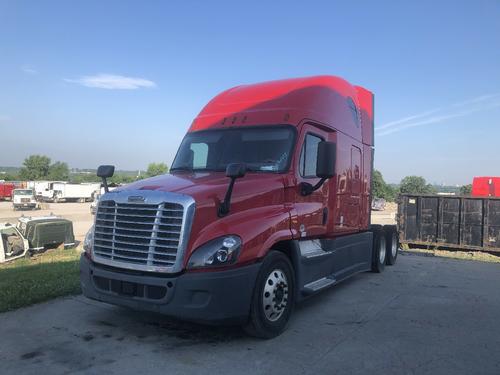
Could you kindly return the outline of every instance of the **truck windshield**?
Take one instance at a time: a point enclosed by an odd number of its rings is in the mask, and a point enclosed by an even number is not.
[[[29,195],[29,196],[33,195],[33,190],[14,190],[13,194],[16,195]]]
[[[276,127],[235,128],[203,131],[188,133],[183,140],[170,170],[224,171],[229,163],[244,163],[249,171],[270,172],[279,173],[287,170],[294,142],[295,132],[291,126],[274,126]]]

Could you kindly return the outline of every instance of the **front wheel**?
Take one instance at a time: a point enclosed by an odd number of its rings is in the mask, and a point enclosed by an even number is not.
[[[293,268],[289,259],[286,255],[278,251],[273,250],[265,257],[257,278],[251,304],[249,321],[245,327],[245,331],[249,334],[256,337],[268,339],[275,337],[282,333],[285,329],[292,314],[294,304],[295,282]]]

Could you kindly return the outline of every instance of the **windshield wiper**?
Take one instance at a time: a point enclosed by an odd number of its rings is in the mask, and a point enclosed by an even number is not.
[[[179,170],[188,171],[192,171],[192,168],[189,166],[179,166],[177,167],[173,167],[169,170],[172,171]]]

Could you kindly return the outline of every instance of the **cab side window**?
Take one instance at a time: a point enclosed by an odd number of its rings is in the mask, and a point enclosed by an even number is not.
[[[315,135],[311,134],[307,134],[304,141],[301,152],[299,164],[299,171],[301,176],[305,178],[316,178],[316,171],[317,159],[318,145],[323,139]]]

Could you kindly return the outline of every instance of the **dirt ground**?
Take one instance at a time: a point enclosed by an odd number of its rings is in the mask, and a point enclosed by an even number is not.
[[[38,210],[13,211],[11,202],[3,201],[0,204],[0,223],[9,222],[14,225],[20,216],[43,216],[52,214],[64,217],[72,221],[74,230],[75,237],[77,241],[82,241],[86,233],[91,226],[93,221],[93,217],[90,212],[90,203],[48,203],[44,204],[44,209]],[[396,224],[395,217],[397,205],[389,203],[384,211],[372,211],[372,223],[377,224]]]
[[[397,203],[389,203],[389,201],[386,205],[385,210],[381,211],[372,211],[371,220],[372,224],[380,224],[385,225],[392,224],[396,224]]]
[[[0,204],[0,223],[10,222],[12,224],[16,224],[19,217],[23,216],[44,216],[52,214],[61,216],[72,221],[75,237],[77,241],[82,241],[86,233],[91,226],[92,225],[93,217],[90,212],[90,203],[48,203],[44,204],[44,209],[38,210],[33,210],[13,211],[12,203],[7,201],[2,201]]]

